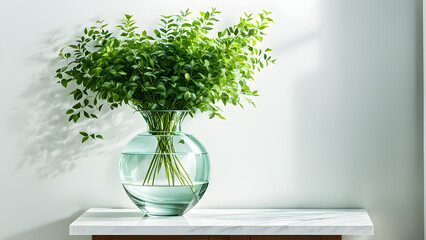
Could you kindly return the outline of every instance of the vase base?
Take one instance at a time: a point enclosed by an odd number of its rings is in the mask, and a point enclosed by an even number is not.
[[[142,184],[126,183],[123,186],[126,192],[135,205],[149,216],[179,216],[184,214],[195,206],[201,198],[206,190],[209,183],[195,183],[192,187],[188,186],[143,186]]]
[[[172,209],[161,207],[154,207],[150,206],[150,207],[145,206],[143,207],[139,207],[140,210],[144,212],[147,216],[181,216],[187,212],[179,209]]]

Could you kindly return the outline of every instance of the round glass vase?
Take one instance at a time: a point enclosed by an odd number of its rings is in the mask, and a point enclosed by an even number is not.
[[[167,216],[182,215],[196,205],[204,194],[208,186],[210,171],[210,165],[208,153],[202,144],[193,136],[181,131],[181,125],[189,111],[140,111],[147,124],[147,130],[137,135],[129,141],[122,151],[120,163],[120,174],[123,187],[130,198],[136,206],[148,215]]]

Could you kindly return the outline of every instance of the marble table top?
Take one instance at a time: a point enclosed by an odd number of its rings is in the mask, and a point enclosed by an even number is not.
[[[89,209],[70,225],[69,230],[70,235],[373,235],[373,225],[366,210],[362,209],[193,209],[183,216],[169,217],[146,217],[139,209]]]

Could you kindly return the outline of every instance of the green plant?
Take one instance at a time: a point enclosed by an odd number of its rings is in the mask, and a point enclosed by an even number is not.
[[[123,105],[128,105],[137,111],[141,111],[152,132],[172,132],[176,124],[176,112],[150,112],[145,110],[188,110],[191,116],[198,111],[210,113],[210,118],[216,117],[223,118],[219,104],[229,104],[242,106],[244,100],[253,105],[251,97],[258,96],[257,91],[252,91],[247,84],[253,79],[254,71],[259,71],[270,63],[276,62],[268,54],[271,49],[261,49],[255,46],[263,40],[264,30],[273,20],[269,17],[270,13],[264,10],[256,21],[250,13],[240,18],[239,23],[217,32],[214,37],[211,33],[214,23],[218,21],[215,17],[219,12],[213,7],[211,11],[203,12],[196,19],[189,19],[190,11],[181,11],[179,15],[162,16],[160,28],[155,30],[152,36],[145,31],[139,31],[131,15],[125,15],[116,31],[109,31],[103,21],[97,21],[96,25],[84,29],[84,34],[78,37],[75,44],[69,45],[60,51],[59,56],[67,61],[65,65],[57,70],[56,76],[63,87],[72,89],[71,94],[76,102],[67,112],[70,121],[77,122],[81,117],[90,118],[98,118],[96,114],[106,104],[111,110]],[[177,183],[192,186],[192,182],[176,155],[173,144],[169,138],[159,135],[156,152],[143,183],[155,185],[155,175],[163,166],[168,177],[169,185]],[[103,138],[95,133],[80,132],[83,143],[90,138]],[[184,118],[186,114],[179,118]]]
[[[268,54],[271,49],[260,49],[255,46],[263,40],[264,30],[273,20],[269,17],[270,12],[263,10],[257,21],[250,13],[240,18],[239,23],[217,32],[217,37],[211,34],[214,23],[218,21],[215,16],[220,12],[213,7],[211,11],[200,12],[200,16],[189,20],[190,10],[181,11],[179,15],[162,16],[160,28],[155,30],[152,36],[145,31],[139,31],[131,15],[126,15],[114,31],[109,31],[103,21],[97,21],[96,25],[84,29],[84,34],[77,37],[76,43],[65,47],[60,51],[59,56],[68,61],[55,73],[59,83],[66,88],[72,89],[71,94],[76,102],[67,112],[70,121],[76,122],[81,118],[99,118],[96,114],[106,104],[112,109],[125,104],[138,111],[145,110],[189,110],[193,115],[197,110],[210,112],[210,118],[217,117],[224,118],[220,113],[221,109],[218,103],[243,106],[242,99],[253,105],[251,97],[259,95],[257,91],[251,91],[247,82],[253,79],[254,70],[259,71],[270,63],[276,62]],[[90,138],[101,138],[103,136],[81,132],[83,142]]]

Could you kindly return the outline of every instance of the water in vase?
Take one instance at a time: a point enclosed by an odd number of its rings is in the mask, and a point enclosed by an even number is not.
[[[181,215],[198,203],[208,187],[208,183],[202,182],[194,182],[192,186],[179,185],[171,186],[167,184],[155,185],[143,185],[143,182],[129,182],[123,184],[124,189],[133,202],[141,209],[142,209],[151,215]]]
[[[198,203],[204,194],[208,186],[208,155],[203,153],[198,154],[176,153],[160,154],[122,153],[120,164],[122,184],[127,194],[136,206],[149,215],[169,216],[174,215],[181,215],[185,213]]]

